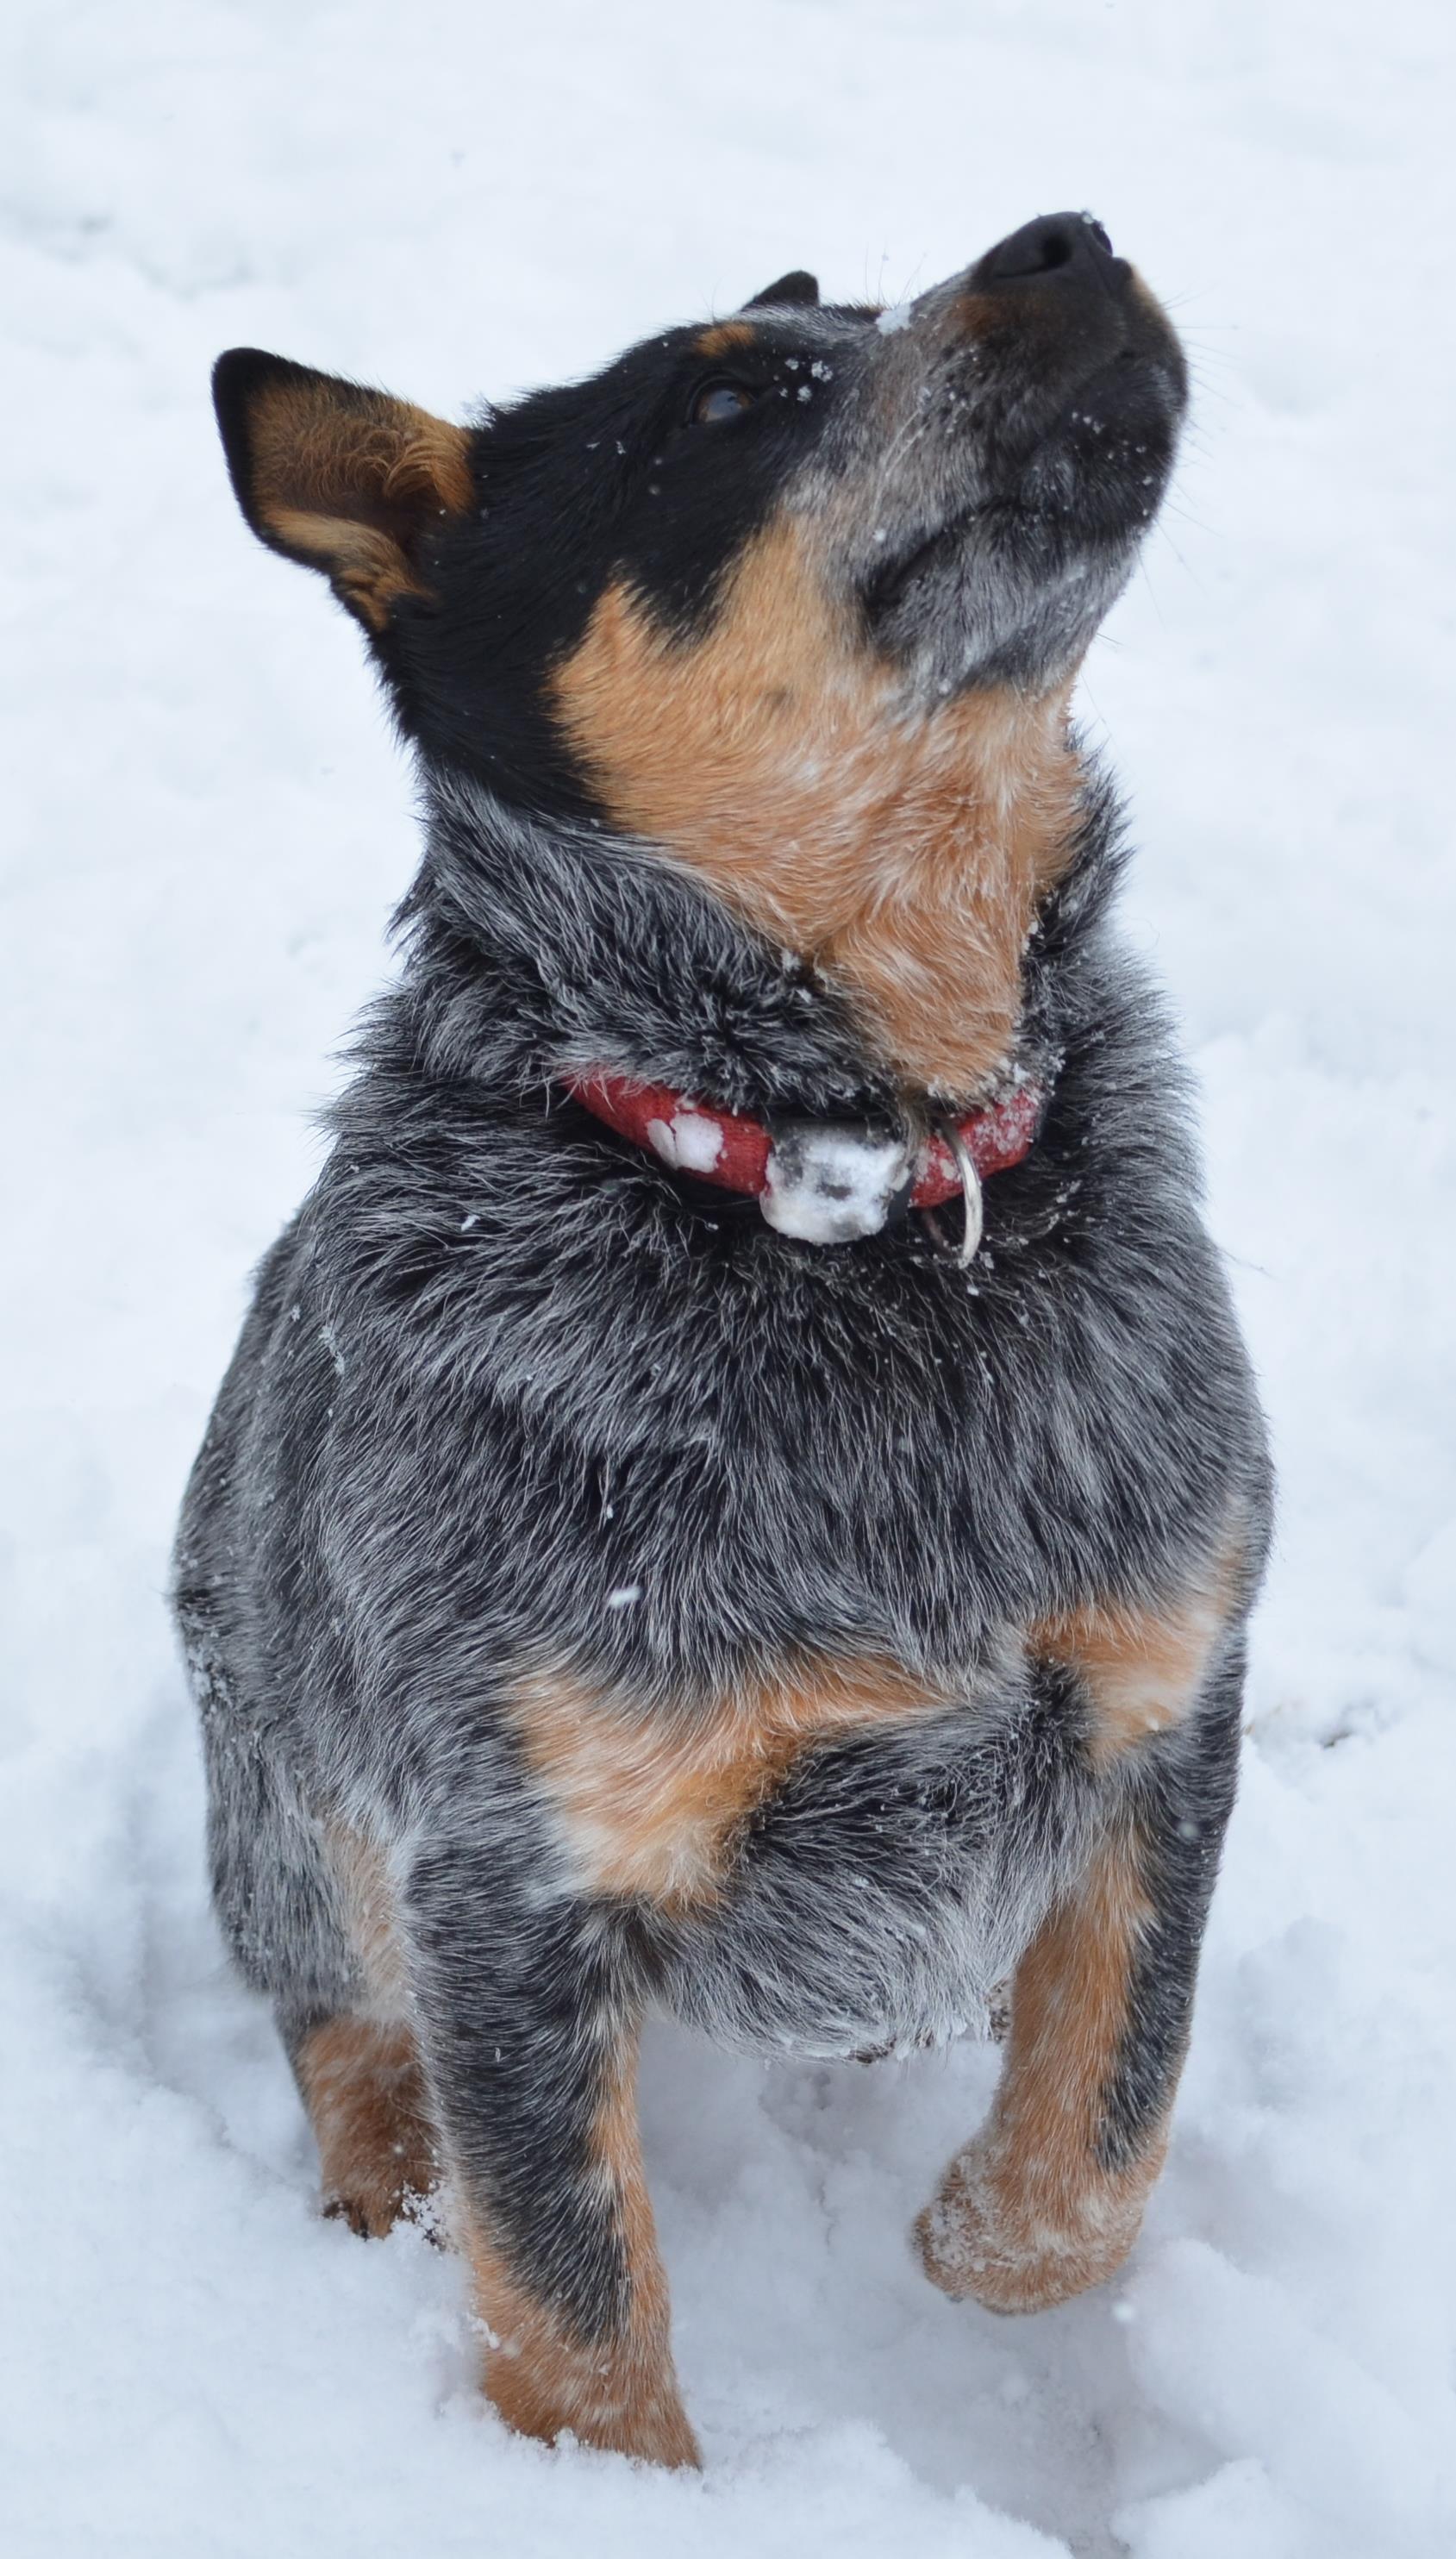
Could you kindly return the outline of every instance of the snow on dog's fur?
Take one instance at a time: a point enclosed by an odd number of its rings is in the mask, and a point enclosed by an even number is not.
[[[1122,2261],[1162,2156],[1235,1768],[1244,1622],[1266,1544],[1267,1470],[1255,1402],[1217,1262],[1199,1221],[1179,1071],[1158,1002],[1111,922],[1117,816],[1066,723],[1071,680],[1162,492],[1183,403],[1183,366],[1166,321],[1094,225],[1061,216],[1028,226],[883,328],[791,275],[727,324],[668,331],[581,386],[535,395],[470,429],[246,350],[218,367],[218,413],[241,506],[264,540],[324,571],[363,624],[420,761],[429,816],[401,981],[370,1015],[319,1183],[266,1263],[187,1497],[175,1591],[208,1748],[216,1899],[240,1968],[270,1998],[318,2131],[329,2202],[374,2230],[438,2176],[477,2284],[491,2397],[516,2425],[680,2464],[697,2457],[677,2388],[632,2096],[639,2022],[654,2002],[737,2044],[834,2055],[901,2050],[974,2029],[1009,1975],[1010,2038],[996,2106],[918,2225],[933,2280],[1008,2311],[1059,2302]],[[567,1086],[607,1067],[682,1093],[685,1109],[915,1131],[1030,1078],[1047,1097],[1032,1152],[986,1183],[984,1240],[967,1270],[914,1215],[850,1242],[809,1242],[599,1123]]]

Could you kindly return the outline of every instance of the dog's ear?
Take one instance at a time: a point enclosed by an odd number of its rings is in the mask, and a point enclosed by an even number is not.
[[[792,305],[816,305],[819,300],[819,287],[815,277],[802,269],[790,272],[751,298],[744,308]]]
[[[424,535],[441,518],[466,512],[474,501],[469,432],[406,402],[249,348],[224,353],[213,372],[214,400],[232,484],[247,524],[271,547],[328,575],[338,596],[374,634],[381,632],[398,597],[430,594],[419,564]]]

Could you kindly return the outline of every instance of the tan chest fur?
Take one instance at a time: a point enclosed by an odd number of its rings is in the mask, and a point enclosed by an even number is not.
[[[675,1719],[595,1697],[565,1673],[534,1673],[515,1692],[510,1714],[525,1758],[554,1807],[579,1880],[591,1891],[643,1898],[679,1913],[715,1898],[743,1826],[811,1742],[946,1712],[949,1700],[891,1661],[869,1661],[807,1665],[802,1671]]]

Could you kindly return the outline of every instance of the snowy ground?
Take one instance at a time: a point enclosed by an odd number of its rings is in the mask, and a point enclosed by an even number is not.
[[[0,88],[0,299],[7,345],[7,855],[0,935],[5,1142],[0,1594],[6,2282],[0,2467],[11,2558],[448,2559],[448,2554],[977,2554],[977,2559],[1436,2559],[1456,2529],[1451,2384],[1456,1492],[1452,1366],[1450,596],[1448,134],[1455,98],[1444,0],[742,0],[712,13],[650,0],[317,7],[312,0],[11,0]],[[763,2072],[664,2032],[649,2054],[647,2124],[687,2391],[712,2468],[695,2484],[509,2440],[474,2398],[458,2270],[409,2235],[367,2249],[314,2215],[310,2146],[268,2025],[224,1973],[204,1896],[199,1765],[159,1595],[178,1489],[240,1314],[247,1270],[308,1180],[333,1049],[383,966],[382,922],[413,861],[409,793],[348,627],[317,586],[252,546],[230,503],[205,400],[210,359],[239,340],[378,379],[440,408],[586,367],[661,319],[722,308],[799,262],[842,295],[927,284],[1039,209],[1091,205],[1174,304],[1200,373],[1199,424],[1166,527],[1090,668],[1085,702],[1130,785],[1142,848],[1132,914],[1177,995],[1203,1080],[1215,1219],[1265,1382],[1283,1475],[1282,1542],[1257,1633],[1244,1772],[1170,2168],[1127,2279],[1049,2318],[1005,2325],[933,2294],[906,2249],[908,2218],[985,2100],[989,2060]]]

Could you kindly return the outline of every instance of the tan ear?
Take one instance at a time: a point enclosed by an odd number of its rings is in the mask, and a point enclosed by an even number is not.
[[[431,594],[420,566],[425,538],[442,518],[467,512],[474,499],[469,432],[406,402],[252,349],[235,349],[219,358],[213,376],[216,409],[234,490],[249,527],[273,548],[330,576],[336,592],[373,634],[383,630],[397,598]]]

